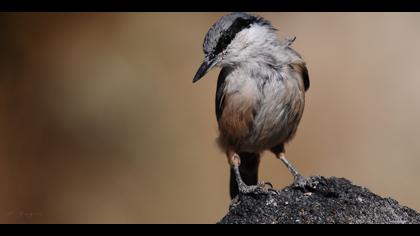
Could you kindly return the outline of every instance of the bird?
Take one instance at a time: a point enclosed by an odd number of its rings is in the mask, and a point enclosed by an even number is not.
[[[269,20],[259,16],[241,12],[235,12],[223,16],[212,25],[205,36],[203,44],[204,59],[193,79],[193,83],[197,82],[207,74],[212,68],[217,67],[221,68],[217,82],[215,101],[215,110],[218,127],[218,136],[216,140],[219,146],[226,154],[230,169],[230,198],[234,198],[239,194],[248,194],[268,191],[264,186],[271,183],[258,182],[258,173],[261,156],[264,151],[270,151],[283,162],[293,176],[293,186],[304,187],[308,182],[287,159],[285,153],[285,145],[294,138],[304,110],[305,102],[305,94],[310,86],[308,71],[306,64],[301,55],[291,47],[296,37],[288,37],[281,39],[277,36],[278,31]]]

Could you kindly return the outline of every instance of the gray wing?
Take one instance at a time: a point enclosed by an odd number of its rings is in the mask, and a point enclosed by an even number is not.
[[[302,76],[303,81],[305,90],[306,92],[309,89],[310,85],[309,75],[308,70],[305,64],[304,63],[301,74]]]
[[[289,64],[291,67],[293,69],[300,74],[303,81],[305,92],[309,89],[310,85],[309,74],[306,65],[303,61],[298,61]]]
[[[215,111],[217,120],[219,120],[220,117],[223,111],[224,105],[224,99],[225,95],[224,90],[226,84],[225,81],[226,78],[231,71],[231,69],[227,67],[224,67],[220,72],[218,78],[216,91],[215,104]]]
[[[306,65],[306,63],[302,61],[297,61],[290,63],[290,66],[300,74],[302,78],[304,86],[305,91],[307,91],[309,89],[310,85],[309,74]],[[286,49],[288,53],[289,53],[301,59],[302,59],[301,55],[296,51],[290,47],[288,46]],[[297,37],[295,37],[288,43],[292,44],[295,39]]]

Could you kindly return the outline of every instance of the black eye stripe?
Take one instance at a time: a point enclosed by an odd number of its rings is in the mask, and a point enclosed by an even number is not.
[[[226,49],[226,48],[231,42],[233,40],[237,33],[246,28],[249,28],[251,24],[257,22],[259,18],[255,17],[252,17],[248,19],[246,19],[239,17],[232,24],[226,31],[224,31],[217,44],[212,54],[215,55],[219,54],[221,52]]]

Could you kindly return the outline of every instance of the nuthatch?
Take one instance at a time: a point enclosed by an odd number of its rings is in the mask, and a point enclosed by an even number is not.
[[[271,150],[288,168],[294,177],[294,185],[303,187],[306,181],[286,159],[284,145],[294,137],[303,113],[305,102],[305,93],[308,89],[310,84],[306,64],[298,53],[290,47],[295,37],[279,40],[276,31],[270,22],[261,17],[251,15],[244,13],[233,13],[222,17],[209,29],[204,39],[203,48],[205,57],[192,82],[196,82],[215,66],[222,68],[218,78],[215,105],[219,131],[218,144],[226,153],[228,161],[231,166],[230,191],[231,198],[235,197],[239,192],[244,193],[267,191],[262,183],[258,183],[258,169],[261,153],[266,150]]]

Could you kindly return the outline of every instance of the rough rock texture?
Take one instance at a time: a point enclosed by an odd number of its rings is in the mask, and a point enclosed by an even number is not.
[[[369,191],[368,189],[354,185],[348,180],[341,178],[309,177],[309,186],[305,187],[305,190],[294,188],[290,186],[280,191],[273,190],[268,194],[259,194],[241,195],[232,201],[229,212],[219,223],[224,224],[245,224],[249,223],[270,224],[307,224],[318,223],[322,224],[335,223],[353,224],[362,223],[389,224],[416,224],[420,223],[420,214],[414,210],[400,205],[395,200],[388,198],[383,198]]]

